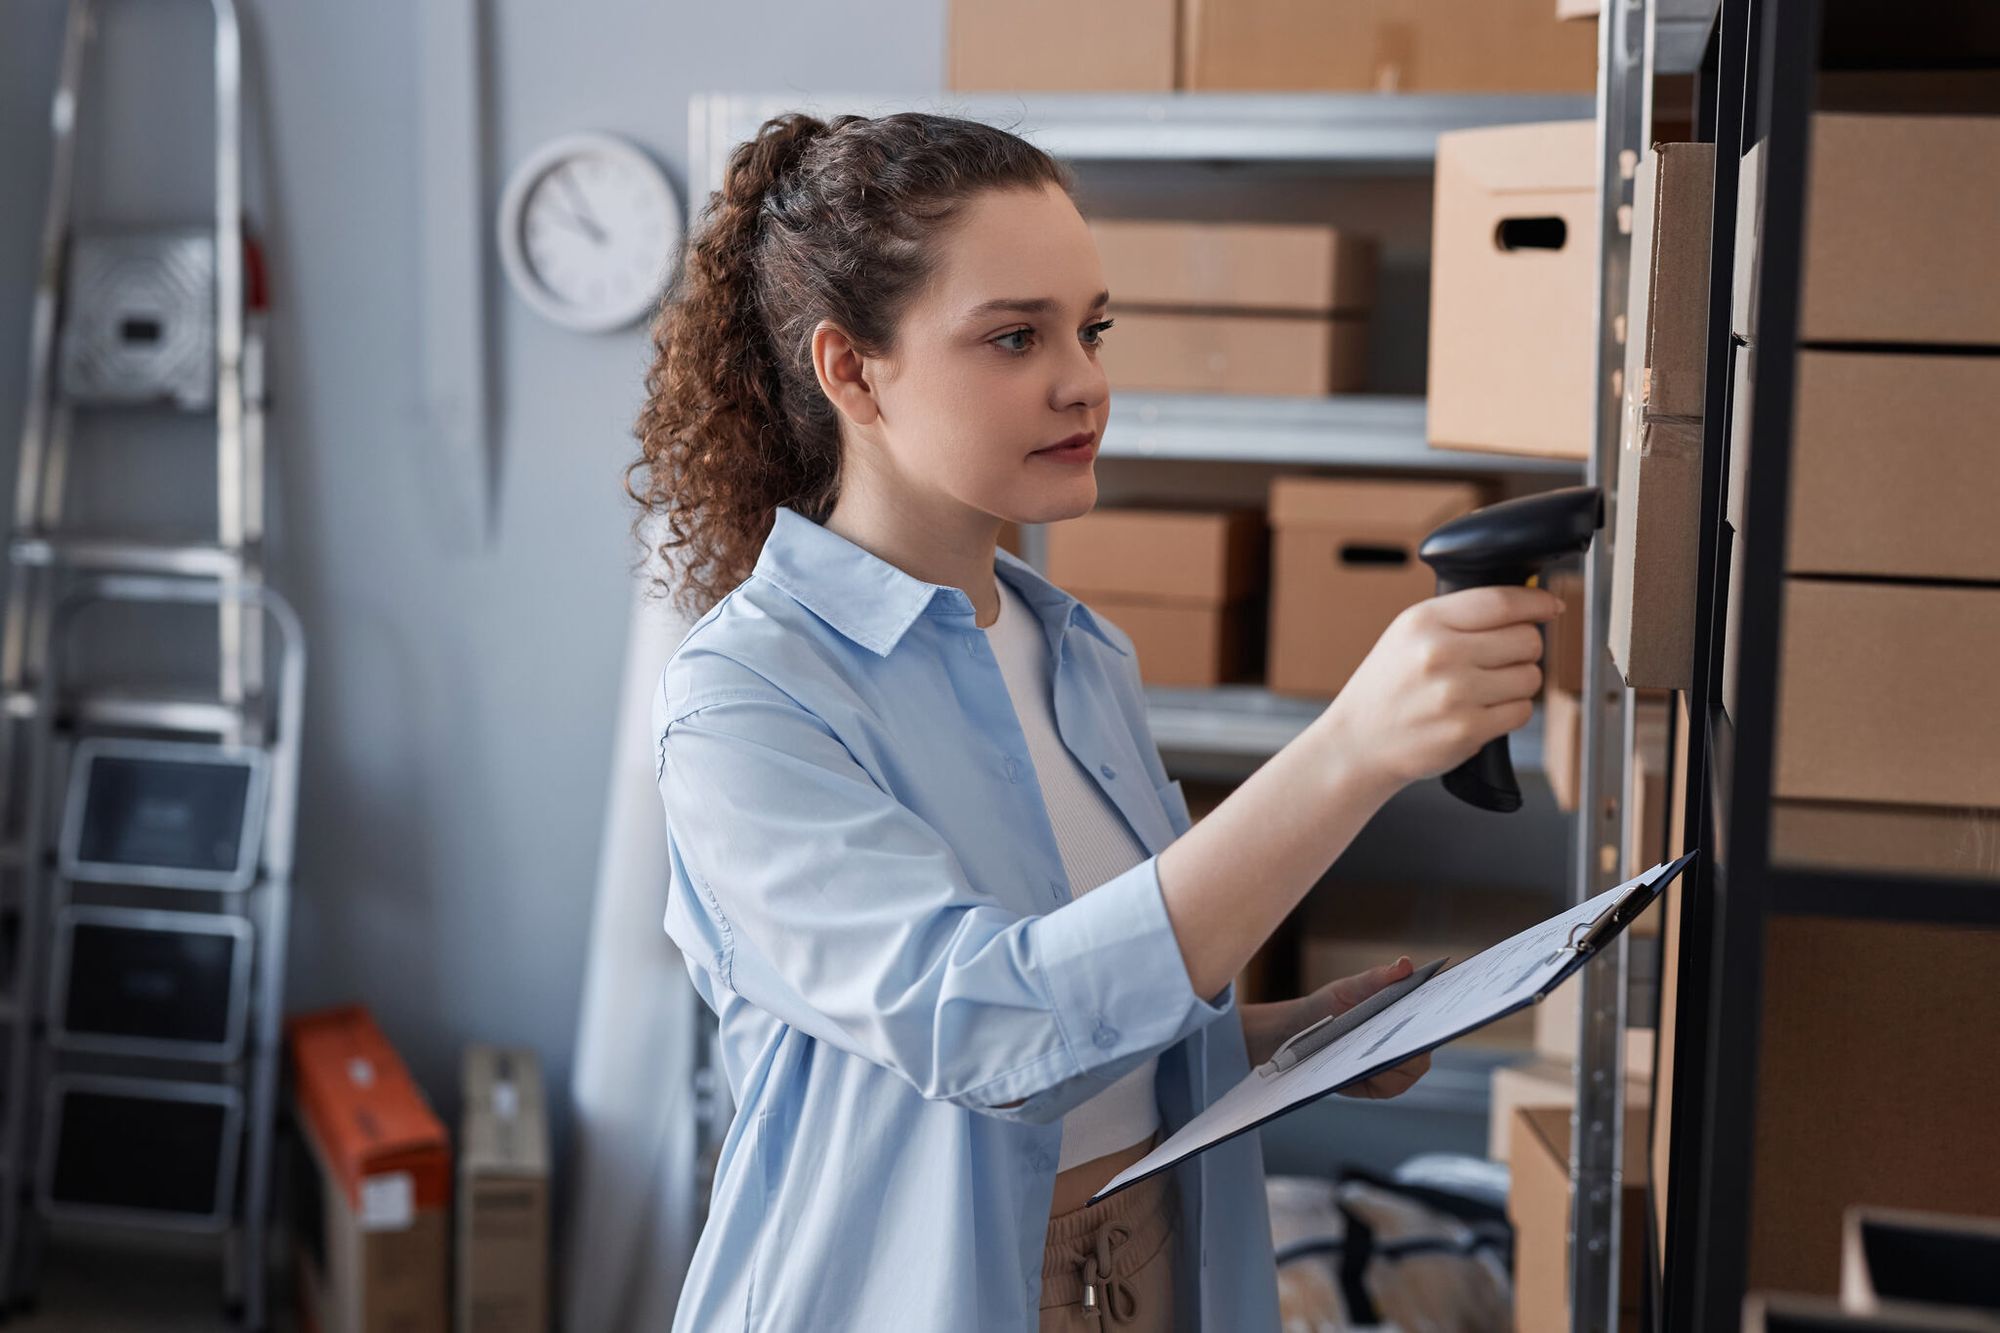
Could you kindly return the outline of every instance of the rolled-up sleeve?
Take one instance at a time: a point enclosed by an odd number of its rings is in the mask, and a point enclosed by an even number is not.
[[[973,888],[952,849],[932,826],[882,787],[822,720],[774,687],[734,685],[656,702],[659,784],[666,813],[675,893],[689,893],[710,922],[699,947],[711,951],[717,980],[782,1022],[898,1074],[922,1095],[1010,1119],[1046,1124],[1103,1089],[1108,1081],[1230,1010],[1231,987],[1209,1001],[1195,994],[1163,903],[1155,856],[1046,915],[1022,915]]]

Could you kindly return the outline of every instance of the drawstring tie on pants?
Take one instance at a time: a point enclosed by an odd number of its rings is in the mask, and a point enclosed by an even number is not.
[[[1132,1240],[1132,1230],[1121,1221],[1108,1219],[1098,1229],[1091,1249],[1086,1252],[1079,1266],[1083,1282],[1082,1308],[1086,1317],[1100,1322],[1106,1314],[1115,1323],[1130,1323],[1138,1314],[1137,1296],[1130,1284],[1117,1273],[1112,1259],[1119,1248]]]

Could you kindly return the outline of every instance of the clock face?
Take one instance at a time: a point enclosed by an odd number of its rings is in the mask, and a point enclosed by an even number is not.
[[[620,327],[644,315],[654,304],[668,275],[680,235],[678,200],[659,168],[639,150],[617,139],[581,135],[549,145],[517,170],[501,210],[502,252],[509,278],[526,301],[547,317],[572,328],[598,330]]]

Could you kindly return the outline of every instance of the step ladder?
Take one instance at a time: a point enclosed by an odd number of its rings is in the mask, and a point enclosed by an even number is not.
[[[100,5],[69,0],[52,122],[52,169],[30,338],[30,367],[0,626],[0,1206],[0,1315],[33,1300],[41,1253],[57,1223],[65,1235],[101,1224],[211,1234],[221,1240],[224,1309],[249,1330],[266,1327],[266,1254],[305,657],[299,621],[288,603],[264,584],[264,287],[259,255],[245,232],[241,192],[241,40],[233,0],[210,0],[214,29],[214,216],[196,225],[101,229],[75,225],[77,128]],[[102,431],[143,432],[164,413],[213,419],[216,510],[200,529],[80,531],[67,520],[72,427],[87,413]],[[132,657],[166,636],[122,635],[113,672],[89,660],[84,633],[139,607],[214,626],[212,685],[133,685]],[[197,1171],[179,1148],[157,1180],[137,1144],[170,1134],[204,1163]],[[119,1001],[109,983],[143,976],[167,998],[150,1005]],[[191,817],[233,819],[234,839],[188,836]],[[216,875],[194,863],[219,847],[242,859],[241,874]]]

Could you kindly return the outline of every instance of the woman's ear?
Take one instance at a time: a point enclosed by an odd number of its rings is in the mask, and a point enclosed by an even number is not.
[[[811,347],[814,369],[822,390],[836,409],[854,426],[863,427],[873,424],[881,412],[871,379],[871,366],[842,330],[824,319],[814,330]]]

